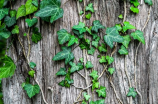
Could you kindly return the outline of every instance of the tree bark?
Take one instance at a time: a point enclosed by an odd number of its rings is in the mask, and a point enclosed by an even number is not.
[[[83,3],[80,3],[79,8],[80,10],[77,9],[77,0],[61,0],[63,5],[64,13],[63,18],[60,19],[51,24],[44,22],[39,19],[37,26],[39,28],[42,35],[42,40],[37,44],[31,43],[31,52],[29,60],[36,63],[36,75],[41,86],[44,92],[46,99],[49,104],[73,104],[75,101],[81,90],[82,89],[76,89],[73,85],[69,88],[65,88],[58,85],[58,83],[65,77],[56,77],[55,73],[61,68],[65,66],[63,61],[58,62],[52,61],[53,56],[60,51],[60,47],[58,43],[57,35],[57,31],[61,29],[65,29],[71,32],[72,26],[77,25],[79,21],[84,21],[79,15],[78,11],[82,10],[83,10]],[[158,0],[153,0],[153,4],[151,10],[149,6],[143,2],[139,7],[139,14],[133,14],[130,10],[131,3],[127,0],[127,14],[126,21],[128,21],[133,25],[139,30],[142,30],[148,18],[148,12],[150,10],[150,17],[149,21],[144,31],[143,30],[146,43],[145,45],[141,44],[138,49],[138,54],[136,58],[136,72],[137,90],[141,93],[142,97],[142,104],[158,104],[158,75],[157,77],[158,71],[158,57],[157,59],[158,53],[158,16]],[[15,73],[12,78],[3,79],[3,94],[4,104],[44,104],[41,93],[30,99],[22,88],[21,85],[25,80],[28,76],[28,66],[22,51],[22,48],[19,43],[16,35],[12,36],[15,40],[12,46],[7,54],[12,57],[17,66]],[[137,40],[132,40],[128,48],[129,54],[125,56],[121,56],[116,52],[114,55],[115,62],[109,67],[114,67],[116,71],[113,76],[112,81],[114,84],[116,92],[124,104],[129,104],[129,97],[126,96],[128,92],[129,88],[129,84],[127,76],[128,74],[132,87],[135,87],[135,70],[134,61],[136,53],[136,49],[139,43]],[[124,5],[123,0],[90,0],[94,5],[95,13],[93,13],[91,19],[86,21],[86,25],[90,26],[94,20],[100,20],[102,24],[106,27],[111,27],[118,23],[122,23],[122,19],[118,19],[119,14],[124,14]],[[106,87],[107,91],[107,96],[105,99],[105,104],[119,104],[116,98],[114,91],[109,82],[109,80],[104,73],[103,77],[99,79],[101,85]],[[27,54],[28,46],[27,38],[22,35],[29,30],[26,26],[25,18],[20,18],[17,23],[20,28],[20,32],[19,36],[24,46]],[[91,61],[94,66],[94,70],[98,70],[98,74],[100,74],[104,68],[99,62],[97,56],[100,52],[96,51],[94,56],[88,55],[89,61]],[[80,87],[86,87],[86,82],[79,74],[75,73],[71,76],[74,80],[74,85]],[[82,56],[83,51],[78,47],[73,50],[77,62]],[[13,6],[13,8],[17,10],[20,5],[25,4],[26,0],[17,0]],[[138,95],[132,100],[132,104],[140,104],[140,96]],[[97,100],[98,98],[95,92],[91,100]],[[111,54],[110,53],[111,49],[108,47],[107,55]],[[47,88],[52,86],[53,90],[53,93]],[[103,38],[104,34],[103,35],[100,31],[99,35]],[[120,44],[118,44],[117,51],[120,47]],[[85,74],[83,69],[80,73]],[[130,30],[129,33],[133,32],[135,30]],[[125,69],[127,69],[127,74],[126,76]],[[32,78],[31,82],[35,83]],[[86,0],[86,4],[89,2]],[[88,74],[91,72],[89,70]],[[11,41],[10,39],[8,43]]]

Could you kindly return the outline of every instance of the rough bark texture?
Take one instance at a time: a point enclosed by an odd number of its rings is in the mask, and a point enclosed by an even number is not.
[[[78,24],[79,21],[82,21],[82,18],[78,16],[77,1],[75,0],[69,0],[65,5],[66,0],[62,0],[62,4],[64,4],[62,7],[64,10],[64,16],[60,19],[51,24],[39,20],[37,27],[39,27],[43,38],[38,44],[31,43],[31,53],[29,59],[37,64],[36,71],[38,80],[43,89],[44,93],[49,104],[73,104],[81,90],[76,88],[72,86],[69,88],[63,88],[57,84],[64,78],[62,77],[56,77],[55,74],[60,68],[60,67],[64,67],[64,62],[56,62],[52,61],[53,56],[60,51],[60,47],[57,40],[57,31],[61,29],[66,29],[70,32],[72,26]],[[144,33],[146,43],[145,45],[141,44],[138,50],[137,60],[136,67],[137,87],[142,95],[143,104],[158,104],[158,75],[157,77],[158,71],[158,57],[158,18],[158,0],[153,0],[153,5],[151,9],[151,14],[149,22],[146,27]],[[17,68],[13,77],[5,79],[3,79],[3,86],[4,104],[44,104],[42,97],[41,92],[36,96],[31,99],[27,96],[21,85],[26,79],[28,70],[29,70],[23,54],[22,49],[17,39],[17,35],[12,37],[16,39],[14,43],[7,54],[13,58],[17,66]],[[118,95],[124,104],[129,104],[129,98],[126,97],[129,89],[129,85],[127,77],[125,73],[125,66],[128,71],[128,75],[130,79],[132,86],[135,87],[134,76],[135,69],[134,68],[134,58],[136,53],[136,49],[139,43],[137,40],[133,40],[130,44],[128,49],[129,53],[126,57],[118,55],[118,52],[114,54],[115,62],[110,66],[115,68],[116,70],[113,76],[112,80],[115,86],[116,91]],[[124,13],[123,5],[123,0],[91,0],[94,5],[95,13],[92,14],[92,18],[90,20],[86,20],[86,25],[89,26],[92,24],[93,20],[100,20],[104,26],[109,27],[113,26],[117,23],[121,23],[123,20],[118,19],[118,15]],[[127,0],[127,20],[138,29],[141,30],[144,26],[148,16],[149,6],[144,3],[138,7],[140,12],[135,15],[129,11],[130,5],[129,0]],[[99,81],[102,86],[106,86],[107,90],[107,96],[105,100],[107,104],[119,104],[112,88],[104,72],[103,77]],[[17,21],[20,28],[20,37],[27,53],[28,47],[27,38],[23,36],[24,32],[28,31],[24,17]],[[97,56],[99,54],[96,50],[94,56],[88,56],[89,60],[94,64],[94,69],[98,71],[99,75],[102,71],[104,67],[100,64],[99,64]],[[74,80],[74,85],[81,87],[87,87],[84,79],[76,73],[71,76]],[[82,57],[83,53],[81,49],[78,46],[73,52],[75,56],[77,61]],[[17,9],[18,7],[26,2],[26,0],[17,0],[13,8]],[[140,104],[140,98],[137,94],[137,97],[133,99],[133,104]],[[90,98],[93,100],[97,100],[96,93],[94,93],[94,97]],[[53,93],[46,88],[48,87],[53,87]],[[83,9],[83,3],[80,3],[80,10]],[[103,38],[104,34],[98,34]],[[106,54],[110,54],[110,48],[108,48],[109,52]],[[81,73],[85,74],[83,69]],[[120,46],[118,43],[118,50]],[[31,80],[33,83],[35,82]],[[89,80],[89,84],[91,83]]]

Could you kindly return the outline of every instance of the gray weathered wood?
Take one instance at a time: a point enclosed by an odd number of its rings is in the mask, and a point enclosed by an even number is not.
[[[49,104],[72,104],[76,99],[81,90],[76,88],[72,86],[69,88],[63,88],[57,84],[64,78],[62,77],[56,77],[55,74],[60,68],[60,67],[64,67],[64,62],[56,62],[52,61],[53,56],[60,51],[60,48],[57,39],[57,31],[61,29],[66,29],[70,32],[72,26],[78,24],[79,21],[82,21],[82,18],[78,16],[77,1],[75,0],[69,0],[66,4],[61,7],[64,9],[64,17],[56,21],[52,24],[47,23],[40,20],[37,26],[39,27],[43,38],[38,44],[31,43],[31,54],[29,59],[37,64],[36,71],[38,80],[43,89],[44,93]],[[158,71],[158,57],[158,18],[158,0],[153,0],[153,5],[151,9],[151,14],[149,22],[143,32],[145,37],[146,43],[145,45],[141,44],[138,50],[138,54],[136,66],[137,80],[137,85],[138,89],[142,95],[143,104],[158,104],[158,75],[157,77]],[[3,86],[4,104],[44,104],[41,93],[36,96],[32,99],[29,99],[25,92],[20,85],[26,80],[28,70],[28,66],[25,59],[23,55],[22,49],[17,39],[17,36],[13,36],[16,40],[15,42],[7,54],[13,58],[17,66],[17,68],[13,77],[5,79],[3,79]],[[133,88],[135,87],[134,76],[134,63],[135,51],[138,45],[138,41],[132,40],[130,44],[128,49],[129,53],[126,57],[122,56],[117,53],[114,54],[115,62],[109,67],[115,67],[116,71],[113,76],[112,80],[115,86],[116,91],[118,95],[124,104],[129,104],[129,98],[125,97],[129,89],[128,79],[125,73],[125,65]],[[92,16],[90,20],[86,20],[86,25],[89,26],[92,24],[93,20],[101,20],[102,24],[107,27],[113,26],[117,23],[121,23],[123,20],[118,19],[118,15],[124,13],[123,0],[91,0],[94,5],[95,12]],[[127,0],[127,20],[138,29],[141,30],[144,26],[147,19],[148,15],[149,6],[144,3],[138,7],[140,12],[136,15],[130,12],[130,5],[129,0]],[[99,81],[102,86],[106,86],[107,90],[107,96],[105,100],[107,104],[118,104],[118,102],[109,81],[104,73],[103,77]],[[27,53],[28,47],[27,38],[23,36],[23,33],[28,31],[28,27],[27,29],[24,18],[18,19],[18,24],[20,28],[20,37]],[[95,52],[94,56],[88,56],[89,60],[94,64],[94,69],[98,71],[99,75],[102,71],[103,67],[100,63],[99,65],[97,55],[100,53]],[[80,87],[86,87],[86,84],[83,78],[76,73],[71,76],[74,80],[74,85]],[[82,51],[78,46],[73,52],[75,56],[77,61],[82,57]],[[20,5],[25,3],[26,0],[17,0],[13,8],[17,9]],[[133,104],[140,104],[140,98],[137,94],[137,97],[133,99]],[[46,88],[53,87],[53,93]],[[94,100],[98,99],[95,92],[94,95]],[[81,6],[80,9],[83,9],[83,3],[80,3]],[[100,33],[99,35],[103,38],[104,34]],[[63,5],[67,0],[62,0]],[[110,54],[110,48],[108,48],[109,52],[106,54]],[[81,73],[85,74],[83,69]],[[30,81],[34,83],[33,79]],[[133,29],[128,32],[134,31]]]

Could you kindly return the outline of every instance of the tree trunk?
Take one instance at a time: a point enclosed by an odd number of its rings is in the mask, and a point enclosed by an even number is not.
[[[131,5],[128,0],[127,1],[127,14],[126,21],[128,21],[133,25],[139,30],[142,30],[148,18],[148,12],[150,10],[150,17],[149,21],[146,27],[143,32],[145,37],[146,45],[140,44],[138,50],[138,54],[136,58],[136,67],[135,66],[134,61],[136,53],[136,49],[139,43],[137,40],[132,40],[128,48],[129,54],[125,56],[120,56],[117,52],[113,55],[115,60],[110,67],[114,67],[116,71],[115,72],[112,79],[116,92],[118,96],[124,104],[129,104],[130,98],[126,96],[129,90],[128,74],[132,87],[135,87],[135,77],[134,73],[136,68],[136,73],[137,88],[142,96],[142,104],[158,104],[158,75],[157,77],[158,71],[158,57],[157,59],[158,53],[158,18],[158,0],[153,0],[153,4],[151,10],[149,6],[143,2],[139,7],[139,13],[135,15],[136,14],[131,13],[129,9]],[[58,43],[57,35],[57,31],[61,29],[66,29],[70,32],[73,25],[77,25],[79,21],[83,21],[81,17],[77,12],[84,9],[83,3],[80,3],[79,11],[78,9],[76,0],[61,0],[63,5],[64,13],[63,18],[59,19],[51,24],[45,22],[39,19],[37,26],[39,28],[42,35],[42,40],[37,44],[31,43],[31,51],[30,55],[29,60],[36,63],[36,73],[37,79],[42,87],[46,99],[49,104],[73,104],[75,101],[81,90],[82,89],[76,89],[73,85],[69,88],[65,88],[58,85],[58,83],[65,77],[56,77],[55,73],[61,68],[59,67],[64,67],[64,61],[58,62],[52,61],[53,56],[60,51],[60,47]],[[22,51],[22,48],[19,43],[16,35],[12,37],[16,39],[7,54],[12,57],[17,66],[15,73],[12,78],[3,79],[3,94],[4,104],[44,104],[41,92],[37,95],[31,99],[30,99],[22,88],[21,85],[25,80],[28,76],[28,66]],[[103,25],[107,27],[111,27],[118,23],[122,23],[122,19],[118,19],[119,14],[124,14],[124,5],[123,0],[90,0],[94,5],[95,13],[93,13],[91,19],[86,21],[86,25],[90,26],[94,20],[100,20]],[[105,99],[106,104],[119,104],[113,89],[110,84],[108,79],[104,73],[103,77],[99,81],[101,85],[106,87],[107,96]],[[20,37],[27,53],[28,45],[27,38],[22,35],[29,30],[26,27],[25,18],[18,19],[18,25],[20,28]],[[104,68],[98,61],[97,55],[99,54],[97,50],[94,55],[95,56],[88,55],[89,61],[91,61],[94,66],[94,69],[98,71],[98,74],[100,74]],[[71,76],[74,81],[74,85],[80,87],[86,87],[86,82],[79,74],[75,73]],[[77,61],[83,56],[83,52],[78,46],[73,52]],[[26,0],[17,0],[13,8],[17,10],[18,7],[26,2]],[[140,104],[141,98],[138,94],[132,101],[132,104]],[[96,93],[95,92],[91,100],[98,100]],[[53,90],[53,93],[47,88],[52,86]],[[103,38],[104,34],[103,35],[100,31],[99,35]],[[110,53],[111,49],[109,47],[107,55]],[[117,51],[121,47],[118,43]],[[130,33],[135,30],[129,30]],[[85,74],[83,69],[81,73]],[[35,83],[32,78],[31,82]],[[125,69],[127,69],[127,75],[126,74]],[[89,70],[88,74],[91,72]],[[89,84],[91,83],[89,79]],[[88,0],[85,1],[88,2]]]

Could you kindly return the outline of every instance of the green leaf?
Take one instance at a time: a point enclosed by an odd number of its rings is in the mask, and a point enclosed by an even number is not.
[[[118,17],[118,18],[123,19],[123,15],[121,13]]]
[[[78,38],[76,38],[73,34],[70,38],[70,41],[68,42],[68,46],[70,46],[76,43],[77,45],[78,43]]]
[[[84,0],[79,0],[81,2]]]
[[[34,77],[35,71],[33,70],[29,71],[28,74],[32,77]]]
[[[60,29],[62,30],[57,31],[59,44],[63,44],[70,40],[71,38],[71,34],[70,34],[64,29]],[[70,44],[70,43],[69,42],[69,44]]]
[[[86,19],[90,19],[91,17],[91,13],[89,13],[86,15]]]
[[[98,47],[98,43],[100,42],[97,41],[92,41],[92,45],[96,48]]]
[[[92,30],[96,32],[98,32],[98,30],[102,28],[103,30],[105,28],[100,22],[99,20],[94,20],[93,23]]]
[[[98,35],[93,33],[91,35],[93,36],[93,40],[94,39],[98,38]]]
[[[139,9],[132,6],[131,5],[130,10],[134,13],[139,13]]]
[[[10,37],[11,33],[8,31],[0,31],[0,36],[1,36],[6,39]]]
[[[123,36],[124,40],[122,43],[127,49],[129,44],[131,40],[131,39],[129,35],[125,35],[127,36]]]
[[[127,49],[126,49],[122,44],[121,49],[120,48],[118,52],[122,55],[122,54],[127,55],[128,53]]]
[[[71,49],[63,49],[62,51],[57,53],[53,58],[54,62],[55,61],[66,59],[65,60],[66,65],[68,63],[75,58],[74,57],[74,56],[72,52],[71,53]]]
[[[129,29],[135,29],[135,26],[131,25],[129,22],[125,21],[124,23],[123,30],[125,32]]]
[[[99,97],[104,97],[105,99],[106,95],[106,87],[100,86],[100,89],[97,89],[96,92],[98,93]]]
[[[5,78],[13,76],[14,72],[15,72],[16,66],[13,61],[9,56],[6,56],[0,60],[3,62],[3,66],[0,66],[0,78]]]
[[[29,64],[32,69],[34,69],[36,66],[37,65],[33,62],[29,62],[31,63]]]
[[[80,60],[79,58],[80,62],[84,63],[82,62],[84,62],[84,58],[80,58]]]
[[[78,68],[79,66],[79,70],[78,71],[83,69],[84,67],[82,63],[80,61],[79,63],[77,63]]]
[[[133,87],[128,89],[130,90],[129,91],[127,95],[128,97],[132,96],[134,99],[136,97],[137,93],[134,89]]]
[[[36,18],[32,18],[34,19],[25,19],[25,22],[29,25],[27,26],[31,27],[37,23],[38,19]]]
[[[25,32],[23,36],[27,36],[27,32],[26,34]]]
[[[85,24],[81,22],[79,22],[79,24],[72,27],[73,29],[78,30],[80,34],[84,33],[85,31],[86,33]]]
[[[10,13],[11,18],[12,17],[16,17],[16,12],[17,14],[16,10],[11,10]]]
[[[83,99],[82,104],[87,104]]]
[[[42,39],[41,33],[38,32],[39,29],[36,27],[33,29],[32,41],[35,43],[36,43]]]
[[[88,43],[86,44],[90,44],[91,40],[88,39],[84,40]]]
[[[138,0],[130,0],[130,1],[135,7],[139,6],[139,4]]]
[[[0,9],[0,20],[2,20],[7,14],[8,16],[9,9],[7,8],[4,8]]]
[[[95,48],[91,47],[89,51],[88,49],[88,54],[93,55],[95,51]]]
[[[143,32],[139,30],[134,31],[136,32],[131,33],[131,35],[133,38],[138,40],[144,44],[145,44],[145,40],[143,34]]]
[[[90,49],[90,45],[87,40],[86,40],[83,38],[82,38],[79,44],[80,48],[83,49]]]
[[[108,68],[108,72],[112,75],[114,73],[115,69],[113,68]]]
[[[17,19],[21,17],[26,16],[26,10],[25,5],[21,5],[18,9],[17,11],[16,18]]]
[[[90,5],[89,3],[87,7],[86,5],[86,11],[91,11],[93,13],[94,12],[93,3],[90,3]]]
[[[14,17],[12,17],[6,16],[4,20],[5,24],[9,27],[13,26],[16,22],[16,18]]]
[[[40,88],[37,84],[33,85],[30,84],[26,84],[24,87],[24,89],[29,97],[29,98],[33,98],[32,97],[40,92]]]
[[[87,32],[90,34],[92,34],[91,29],[93,27],[87,28],[89,27],[85,27]]]
[[[95,70],[94,70],[89,74],[94,80],[98,80],[96,79],[100,76],[98,76],[98,72]]]
[[[85,99],[86,99],[87,102],[91,96],[89,95],[85,92],[84,91],[84,95],[83,93]]]
[[[55,74],[58,76],[63,76],[67,74],[66,72],[66,68],[60,68],[60,70]]]
[[[121,31],[122,29],[121,24],[117,24],[115,25],[117,29],[117,31]]]
[[[4,4],[5,0],[0,0],[0,8],[2,8]]]
[[[107,55],[106,58],[106,59],[108,62],[108,64],[112,64],[110,63],[114,62],[114,58]]]
[[[98,47],[99,52],[107,52],[107,50],[104,43],[102,43],[101,46]]]
[[[104,99],[100,99],[102,100],[92,101],[91,100],[90,104],[106,104],[104,102],[106,101]]]
[[[101,59],[99,61],[100,63],[104,63],[107,62],[105,56],[101,56]]]
[[[78,38],[82,39],[83,37],[84,39],[84,34],[82,33],[81,35],[78,30],[72,29],[73,33],[78,36]]]
[[[38,10],[38,7],[37,7],[32,4],[32,0],[27,0],[26,4],[25,5],[26,11],[26,15],[32,14],[33,13]]]
[[[144,0],[144,2],[151,6],[152,4],[153,6],[152,0]]]
[[[34,6],[38,7],[38,0],[33,0],[32,3]]]
[[[69,63],[71,66],[70,73],[72,73],[79,70],[79,65],[78,67],[75,63],[71,62]]]
[[[95,81],[97,80],[92,80],[92,92],[95,88],[99,88],[99,82]]]
[[[64,12],[63,9],[59,8],[58,8],[55,13],[51,16],[50,21],[52,23],[58,19],[62,17],[63,17]]]
[[[17,25],[15,25],[12,31],[11,30],[12,34],[19,34],[19,26]]]
[[[123,39],[119,34],[116,27],[114,26],[115,27],[111,27],[106,29],[106,34],[108,34],[104,36],[104,40],[112,49],[113,47],[113,42],[121,42],[119,43],[123,42]]]
[[[91,61],[87,61],[86,66],[87,70],[89,68],[93,68],[93,63],[92,65]]]
[[[82,11],[81,10],[79,14],[81,15],[85,12]]]

